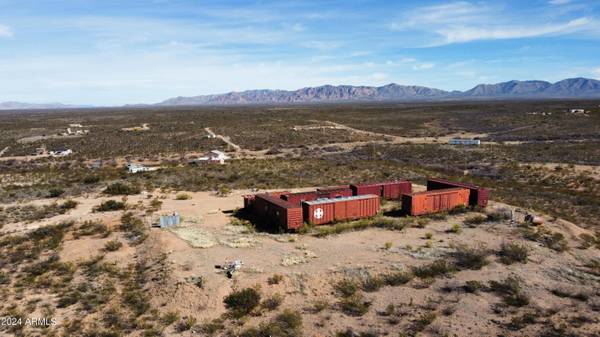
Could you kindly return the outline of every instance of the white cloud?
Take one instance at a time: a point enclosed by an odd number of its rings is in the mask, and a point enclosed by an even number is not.
[[[487,40],[510,39],[534,37],[549,35],[554,35],[565,34],[589,27],[593,20],[583,17],[565,23],[557,24],[551,24],[533,27],[529,26],[507,26],[489,27],[461,26],[447,27],[435,31],[445,39],[439,43],[444,44],[458,43],[480,40]]]
[[[415,64],[413,67],[414,70],[425,70],[432,69],[435,65],[432,63],[422,63],[418,64]]]
[[[5,25],[0,24],[0,37],[12,37],[14,34],[10,27]]]
[[[460,1],[447,4],[421,7],[405,13],[388,27],[393,31],[416,31],[428,34],[424,37],[430,41],[423,46],[436,46],[474,41],[525,38],[554,35],[562,35],[580,32],[600,32],[600,24],[597,20],[587,17],[581,17],[558,21],[550,19],[553,15],[545,15],[542,9],[536,13],[526,12],[509,12],[503,7],[495,3],[488,3]],[[559,1],[566,4],[565,0],[554,0],[558,5]]]
[[[547,3],[554,5],[562,5],[571,3],[571,0],[551,0]]]
[[[592,72],[595,77],[595,78],[600,79],[600,67],[597,68],[593,70],[592,71]]]

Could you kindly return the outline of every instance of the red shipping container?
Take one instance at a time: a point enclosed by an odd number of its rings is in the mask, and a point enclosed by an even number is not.
[[[250,211],[252,210],[255,199],[255,195],[253,194],[249,194],[251,195],[243,195],[244,205],[244,209],[248,211]]]
[[[367,183],[363,184],[354,184],[350,185],[351,188],[354,196],[365,195],[373,194],[379,196],[383,195],[382,194],[382,187],[381,183]]]
[[[434,178],[428,178],[427,183],[427,190],[435,190],[456,187],[466,188],[470,190],[470,194],[469,205],[474,206],[486,207],[488,203],[489,197],[489,190],[485,188],[477,186],[473,184],[458,182],[452,182],[447,180]]]
[[[464,206],[468,205],[470,192],[468,189],[462,188],[450,188],[446,189],[434,190],[402,195],[402,208],[403,212],[414,216],[435,213],[450,210],[461,205]]]
[[[280,196],[281,198],[282,199],[296,205],[301,206],[302,202],[305,201],[309,201],[316,200],[318,197],[317,191],[310,191],[306,192],[300,192],[284,194]]]
[[[371,217],[376,215],[380,209],[380,197],[377,195],[362,195],[333,199],[321,199],[313,201],[304,202],[302,205],[304,219],[309,223],[316,225],[320,225],[337,221],[341,221],[355,219]]]
[[[337,187],[332,187],[318,188],[317,190],[318,198],[335,198],[348,197],[353,196],[353,194],[352,189],[348,186],[335,186]]]
[[[388,200],[396,200],[401,199],[403,194],[408,194],[412,193],[412,183],[409,181],[403,180],[405,181],[393,181],[380,183],[382,184],[382,197]]]
[[[261,195],[256,195],[255,204],[256,215],[263,224],[273,229],[279,229],[279,228],[288,230],[300,228],[303,224],[302,211],[302,206],[292,204],[275,196],[263,194]]]
[[[291,193],[288,191],[277,191],[275,192],[271,192],[256,194],[251,194],[245,195],[243,196],[244,202],[244,209],[248,211],[255,211],[254,206],[254,202],[257,195],[269,195],[273,196],[278,197],[281,195]]]

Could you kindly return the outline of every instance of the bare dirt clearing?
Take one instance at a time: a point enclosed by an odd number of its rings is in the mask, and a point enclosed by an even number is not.
[[[424,335],[450,334],[455,336],[512,334],[507,327],[520,311],[509,307],[501,309],[502,299],[490,292],[464,292],[466,282],[485,284],[512,276],[522,279],[522,286],[530,301],[524,310],[553,311],[551,315],[539,313],[537,322],[525,324],[513,335],[532,334],[544,329],[543,320],[565,320],[568,316],[588,312],[587,303],[553,295],[552,290],[574,287],[593,296],[594,290],[600,283],[600,276],[589,273],[585,266],[586,262],[600,257],[596,249],[579,249],[579,235],[592,233],[571,223],[547,218],[546,229],[564,234],[571,250],[563,253],[556,252],[540,244],[523,238],[517,225],[505,221],[485,223],[475,226],[465,225],[465,220],[478,213],[469,213],[431,220],[422,227],[407,227],[400,232],[374,228],[320,238],[312,235],[256,233],[243,226],[232,226],[229,212],[242,206],[241,197],[248,190],[238,190],[225,197],[219,197],[210,192],[186,192],[191,198],[177,201],[176,192],[151,192],[163,202],[160,213],[178,212],[183,218],[182,225],[168,229],[152,229],[144,244],[136,248],[128,247],[107,255],[106,259],[123,267],[137,256],[165,256],[170,272],[166,283],[151,285],[152,303],[165,311],[177,311],[183,316],[195,317],[198,322],[209,322],[227,312],[222,299],[235,289],[260,286],[261,295],[266,298],[277,293],[283,296],[282,308],[293,308],[303,312],[304,336],[332,335],[351,326],[356,331],[371,331],[381,335],[414,329],[413,323],[423,314],[434,313],[432,321],[423,327]],[[365,280],[376,275],[410,270],[416,266],[429,264],[439,259],[445,259],[460,246],[483,247],[491,252],[500,251],[502,243],[520,243],[529,250],[528,264],[503,265],[493,253],[486,256],[487,263],[479,269],[465,269],[454,274],[432,279],[416,278],[401,286],[381,286],[363,293],[364,299],[369,302],[369,310],[358,318],[339,309],[341,299],[334,288],[335,283],[342,279]],[[116,228],[121,212],[93,213],[91,208],[107,198],[96,195],[75,199],[81,204],[70,213],[35,223],[10,225],[2,230],[29,229],[70,219],[80,221],[94,219],[108,224],[109,228]],[[81,262],[94,257],[104,248],[109,238],[68,238],[60,254],[62,260],[69,262]],[[239,258],[245,265],[231,280],[213,266]],[[148,195],[136,195],[126,200],[142,218],[146,217],[141,211],[149,203]],[[234,331],[257,324],[272,315],[266,313],[245,319],[240,328],[231,327]],[[584,325],[587,332],[599,331],[598,321],[593,319]],[[491,202],[490,211],[516,208],[501,203]],[[279,284],[269,284],[268,279],[275,274],[283,275]],[[180,334],[168,327],[163,333],[168,336]],[[311,308],[323,301],[326,308],[316,311]],[[201,289],[189,281],[202,278]],[[460,232],[451,230],[458,223]]]

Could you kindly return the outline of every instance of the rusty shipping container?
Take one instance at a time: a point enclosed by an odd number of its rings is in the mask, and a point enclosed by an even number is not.
[[[364,218],[375,216],[380,211],[380,197],[377,195],[362,195],[349,197],[330,199],[322,199],[304,202],[302,204],[304,220],[315,225],[320,225],[340,221]]]
[[[278,197],[283,194],[287,194],[291,192],[287,191],[276,191],[274,192],[268,192],[264,193],[254,194],[243,195],[244,204],[244,208],[245,210],[254,212],[254,202],[257,194],[258,195],[269,195],[273,196]]]
[[[466,188],[470,190],[470,196],[469,205],[474,206],[486,207],[489,199],[489,190],[486,188],[480,187],[469,183],[453,182],[447,180],[434,178],[429,178],[427,181],[427,190],[435,190],[456,187]]]
[[[405,180],[401,180],[397,181],[393,181],[385,182],[381,183],[382,187],[382,198],[389,200],[396,200],[401,199],[403,194],[408,194],[412,193],[412,182]]]
[[[347,185],[345,186],[340,186],[330,187],[318,188],[317,190],[318,198],[335,198],[348,197],[353,196],[353,193],[351,188]]]
[[[244,205],[244,209],[248,211],[250,211],[253,209],[253,205],[255,200],[255,196],[254,194],[250,194],[248,195],[243,195]]]
[[[255,213],[261,222],[268,227],[274,229],[282,228],[287,230],[298,229],[303,225],[302,210],[301,206],[290,203],[275,196],[263,194],[261,195],[256,195],[254,206],[256,213]]]
[[[299,192],[293,193],[283,194],[279,197],[284,200],[296,205],[301,206],[302,202],[305,201],[309,201],[316,200],[318,197],[317,191],[309,191],[305,192]]]
[[[446,189],[442,189],[420,192],[402,195],[402,209],[405,214],[409,214],[413,216],[429,214],[450,210],[461,205],[464,206],[468,205],[469,201],[470,190],[465,188],[450,188]]]
[[[365,195],[373,194],[379,196],[383,195],[382,194],[382,187],[381,183],[365,183],[361,184],[354,184],[350,185],[351,188],[354,196]]]

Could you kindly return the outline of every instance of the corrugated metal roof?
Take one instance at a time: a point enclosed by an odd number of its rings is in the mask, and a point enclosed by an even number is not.
[[[468,190],[468,188],[462,187],[451,187],[453,188],[449,188],[432,190],[417,192],[415,192],[408,195],[416,195],[431,194],[444,193],[459,190]]]
[[[373,194],[369,194],[367,195],[362,195],[346,197],[336,198],[327,198],[319,199],[312,201],[305,201],[304,203],[308,204],[309,205],[315,205],[328,203],[352,200],[369,199],[375,197],[380,197],[378,196]]]
[[[277,197],[274,197],[270,195],[266,194],[258,194],[257,193],[256,198],[260,198],[278,206],[285,208],[298,208],[301,206],[297,205],[296,205],[284,200]]]

